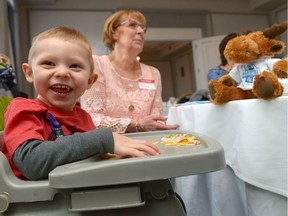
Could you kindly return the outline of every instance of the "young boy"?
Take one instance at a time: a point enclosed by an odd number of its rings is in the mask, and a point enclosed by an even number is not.
[[[33,83],[34,87],[38,94],[36,99],[15,98],[10,104],[5,113],[5,129],[2,150],[7,157],[16,176],[22,179],[29,179],[34,180],[47,178],[50,171],[59,165],[87,158],[96,154],[113,153],[122,156],[139,157],[143,157],[147,155],[156,155],[160,154],[159,150],[152,144],[146,141],[132,139],[112,132],[111,129],[96,129],[89,114],[81,108],[77,101],[80,96],[96,81],[97,75],[93,73],[93,63],[91,47],[86,37],[76,30],[65,27],[58,27],[47,30],[41,33],[33,39],[28,58],[28,62],[21,65],[26,78],[29,83]]]

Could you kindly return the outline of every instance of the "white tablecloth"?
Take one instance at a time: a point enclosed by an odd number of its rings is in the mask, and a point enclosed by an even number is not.
[[[281,208],[277,208],[279,212],[271,214],[287,216],[287,208],[283,213],[287,200],[287,112],[288,96],[282,96],[282,97],[269,101],[258,99],[235,101],[227,103],[223,105],[215,105],[210,103],[202,104],[186,104],[169,109],[167,124],[178,123],[180,126],[180,130],[192,131],[210,136],[219,142],[223,147],[225,151],[226,162],[232,169],[228,168],[223,170],[208,174],[178,178],[175,181],[176,191],[179,192],[188,206],[188,211],[199,209],[199,200],[197,206],[193,207],[193,201],[195,194],[190,191],[195,191],[195,187],[199,187],[198,195],[202,201],[209,200],[214,213],[200,214],[203,215],[231,215],[231,211],[236,210],[233,215],[265,215],[248,206],[249,204],[259,202],[259,198],[251,200],[257,188],[262,189],[262,192],[256,191],[267,195],[262,201],[266,202],[265,208],[270,207],[273,213],[275,207],[279,204]],[[219,214],[215,213],[219,207],[216,202],[223,202],[220,206],[224,209],[219,209]],[[218,188],[226,182],[226,188]],[[225,214],[225,209],[230,209],[229,214]],[[229,197],[230,201],[224,199],[223,195]],[[226,208],[225,203],[230,203],[229,208]],[[267,204],[267,200],[269,200],[274,203]],[[247,187],[251,188],[248,190],[241,190]],[[235,179],[228,182],[227,178]],[[247,200],[247,193],[249,193],[249,200]],[[269,213],[266,208],[263,212]],[[231,206],[234,202],[235,207]],[[237,209],[236,202],[242,202],[237,204]],[[200,186],[204,183],[204,187]]]

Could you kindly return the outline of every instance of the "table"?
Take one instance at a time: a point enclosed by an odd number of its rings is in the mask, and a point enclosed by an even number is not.
[[[180,130],[191,131],[207,135],[217,140],[224,147],[227,168],[216,172],[194,176],[188,176],[175,179],[175,191],[178,192],[183,199],[187,207],[188,215],[205,216],[267,216],[287,216],[287,112],[288,96],[283,96],[270,101],[259,99],[255,99],[234,101],[221,105],[215,105],[210,103],[198,104],[197,102],[187,103],[179,106],[171,107],[169,110],[167,123],[172,124],[176,123],[180,125]]]

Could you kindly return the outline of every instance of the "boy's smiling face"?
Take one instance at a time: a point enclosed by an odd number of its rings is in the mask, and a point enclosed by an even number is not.
[[[28,82],[33,83],[39,99],[40,99],[48,105],[65,111],[72,111],[78,99],[96,80],[97,76],[91,73],[91,66],[89,61],[90,57],[88,52],[78,43],[56,38],[50,38],[38,41],[37,47],[34,49],[30,64],[23,64],[22,68]]]

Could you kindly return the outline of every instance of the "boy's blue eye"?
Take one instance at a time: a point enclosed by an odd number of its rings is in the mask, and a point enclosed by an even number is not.
[[[80,68],[80,65],[78,64],[73,64],[69,67],[74,68]]]
[[[49,65],[50,66],[54,65],[53,62],[49,61],[44,61],[43,64],[45,65]]]

